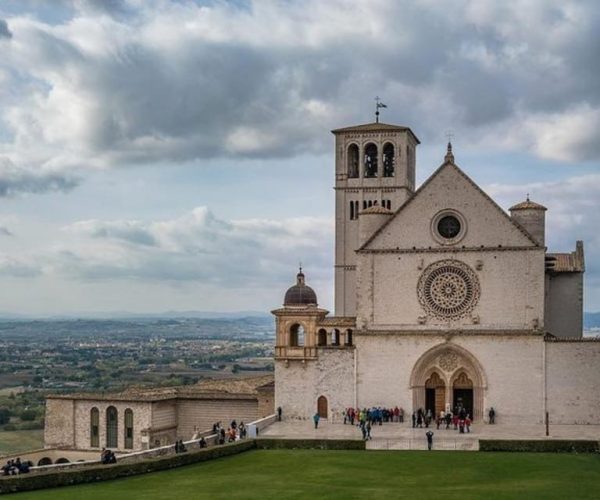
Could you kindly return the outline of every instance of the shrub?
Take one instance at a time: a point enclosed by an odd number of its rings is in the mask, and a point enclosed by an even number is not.
[[[335,440],[313,439],[274,439],[262,438],[257,440],[257,447],[263,449],[312,449],[335,450],[365,450],[366,448],[364,440]]]
[[[20,415],[21,420],[24,421],[30,422],[36,419],[37,415],[37,414],[35,410],[28,409],[23,411],[22,411]]]
[[[600,453],[600,442],[588,440],[479,440],[479,447],[480,451],[527,452],[587,453]]]
[[[0,408],[0,425],[2,425],[7,424],[10,420],[11,413],[9,409],[5,408]]]

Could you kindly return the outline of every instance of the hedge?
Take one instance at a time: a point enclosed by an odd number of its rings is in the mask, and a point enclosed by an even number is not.
[[[588,440],[487,440],[479,439],[479,450],[488,452],[492,451],[497,452],[545,452],[568,453],[600,453],[600,442]]]
[[[244,440],[238,442],[165,457],[160,457],[132,463],[125,463],[110,465],[102,465],[78,468],[74,470],[68,470],[36,472],[18,476],[12,476],[0,479],[0,494],[64,486],[116,479],[151,472],[155,472],[241,453],[256,448],[255,440]]]
[[[256,447],[262,449],[311,449],[334,450],[366,450],[365,440],[340,440],[312,439],[279,439],[261,438],[256,440]]]

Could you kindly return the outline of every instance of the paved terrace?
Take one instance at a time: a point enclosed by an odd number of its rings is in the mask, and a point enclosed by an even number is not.
[[[438,431],[435,424],[430,427],[434,434],[434,449],[443,450],[479,450],[479,439],[581,439],[600,440],[600,425],[550,425],[550,437],[545,437],[545,426],[541,424],[512,426],[499,424],[491,425],[479,423],[471,426],[471,433],[460,434],[454,430],[452,424],[447,431],[444,423]],[[313,421],[285,420],[281,422],[275,422],[261,432],[260,437],[299,439],[361,439],[362,435],[359,427],[340,423],[330,423],[322,419],[319,423],[319,428],[315,430]],[[371,433],[372,438],[367,444],[367,449],[392,449],[396,450],[419,449],[426,449],[425,427],[413,429],[412,423],[385,423],[373,426]]]

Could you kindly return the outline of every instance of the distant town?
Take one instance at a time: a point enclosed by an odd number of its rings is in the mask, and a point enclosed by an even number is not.
[[[0,431],[23,431],[43,429],[45,395],[50,393],[118,391],[130,386],[159,386],[192,384],[203,378],[267,374],[273,370],[274,323],[272,318],[266,316],[241,318],[197,318],[113,320],[46,320],[0,321]],[[0,451],[3,447],[2,432],[0,432]]]

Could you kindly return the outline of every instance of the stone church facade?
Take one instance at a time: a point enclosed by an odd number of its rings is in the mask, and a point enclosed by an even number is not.
[[[422,408],[436,412],[462,404],[478,422],[486,419],[489,408],[494,406],[500,423],[542,423],[547,411],[551,423],[577,424],[600,423],[600,341],[582,338],[584,251],[579,240],[571,253],[549,253],[545,243],[545,207],[528,199],[504,211],[456,165],[450,143],[442,165],[415,191],[416,149],[420,141],[409,128],[379,122],[334,130],[336,218],[335,249],[335,316],[318,307],[316,294],[306,283],[301,269],[296,284],[287,291],[283,307],[273,311],[276,321],[275,372],[275,402],[289,418],[309,418],[317,412],[327,419],[348,407],[399,406],[410,412]]]

